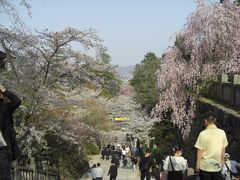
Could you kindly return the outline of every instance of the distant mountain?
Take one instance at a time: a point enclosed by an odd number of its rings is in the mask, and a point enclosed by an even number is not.
[[[133,77],[133,73],[135,66],[136,65],[132,65],[128,66],[118,66],[116,69],[120,76],[122,80],[124,80],[126,82],[132,78]]]
[[[116,68],[117,72],[121,75],[132,74],[133,70],[134,72],[135,65],[131,65],[129,66],[119,66]]]

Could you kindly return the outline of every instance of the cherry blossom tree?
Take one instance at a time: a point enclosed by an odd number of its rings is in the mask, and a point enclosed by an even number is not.
[[[102,40],[98,36],[92,29],[82,31],[72,28],[68,28],[60,32],[53,32],[46,30],[39,32],[28,32],[21,29],[9,29],[2,27],[0,29],[0,43],[6,53],[6,58],[4,59],[5,69],[1,69],[0,74],[0,82],[20,96],[23,102],[15,115],[17,134],[21,149],[25,156],[29,158],[35,157],[44,157],[44,151],[51,151],[55,154],[61,154],[61,150],[65,152],[63,144],[74,149],[75,158],[81,154],[84,160],[86,156],[87,145],[97,142],[99,134],[104,134],[105,130],[110,129],[111,123],[109,123],[109,113],[106,109],[109,101],[107,97],[101,97],[108,94],[108,88],[111,83],[111,89],[117,89],[119,85],[116,75],[115,67],[103,58],[95,56],[90,56],[82,52],[82,49],[96,51],[103,48],[101,44]],[[54,165],[60,168],[65,167],[60,163],[62,156],[58,156],[50,160]],[[101,119],[98,119],[98,113],[101,113]],[[62,148],[55,148],[56,143]],[[79,49],[73,48],[73,44],[78,47]]]
[[[11,0],[0,0],[0,14],[4,14],[7,15],[12,22],[12,24],[17,25],[23,25],[23,21],[21,19],[19,15],[19,12],[17,8],[16,2],[12,2]],[[23,6],[27,9],[29,17],[30,15],[31,17],[31,10],[30,12],[31,7],[30,3],[26,0],[19,0],[19,4]]]
[[[133,100],[134,92],[134,88],[130,85],[127,84],[122,86],[117,96],[113,98],[113,102],[112,105],[109,110],[113,120],[115,116],[116,117],[124,117],[129,118],[129,121],[125,122],[126,126],[126,131],[132,134],[136,137],[142,139],[140,140],[145,141],[148,139],[149,131],[154,123],[157,119],[153,118],[152,118],[146,113],[142,110],[141,105],[137,103]]]
[[[184,138],[188,137],[193,120],[195,116],[196,108],[196,103],[202,91],[202,84],[210,79],[210,80],[221,74],[232,74],[240,72],[240,61],[239,57],[240,47],[240,20],[240,7],[228,1],[224,1],[222,4],[214,3],[209,3],[203,0],[197,0],[197,10],[189,16],[186,24],[182,30],[177,35],[175,45],[166,51],[164,59],[165,63],[160,68],[157,74],[158,78],[157,86],[163,91],[160,95],[160,101],[153,111],[153,115],[161,117],[163,112],[170,111],[172,112],[172,120],[181,130]]]
[[[78,169],[84,162],[87,171],[87,165],[86,158],[88,145],[92,143],[97,143],[99,136],[105,137],[106,131],[109,131],[112,121],[109,110],[113,103],[110,97],[115,96],[119,88],[120,81],[117,76],[115,68],[110,61],[111,59],[107,52],[107,48],[102,46],[102,40],[93,29],[80,30],[72,28],[66,28],[64,31],[54,32],[48,30],[38,31],[26,30],[14,4],[7,0],[0,0],[1,13],[9,16],[13,24],[17,23],[17,25],[10,29],[0,25],[0,50],[4,51],[5,59],[1,58],[0,80],[0,84],[4,84],[7,88],[19,95],[22,100],[22,104],[15,114],[17,137],[22,151],[26,158],[30,158],[34,157],[43,160],[45,151],[50,151],[54,157],[50,157],[51,164],[60,171],[64,177],[74,179],[79,178],[84,169]],[[22,0],[21,5],[25,6],[30,14],[30,6],[27,1]],[[91,57],[89,51],[97,53]],[[71,160],[75,160],[73,164]]]

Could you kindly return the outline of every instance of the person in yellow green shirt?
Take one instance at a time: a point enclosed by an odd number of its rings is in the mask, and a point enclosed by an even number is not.
[[[195,147],[197,148],[197,159],[195,171],[198,172],[201,180],[220,180],[222,179],[221,170],[224,164],[224,159],[225,149],[228,144],[227,138],[225,133],[224,130],[220,129],[215,125],[216,121],[216,119],[213,115],[212,113],[208,113],[205,118],[204,121],[204,126],[207,128],[199,134]]]

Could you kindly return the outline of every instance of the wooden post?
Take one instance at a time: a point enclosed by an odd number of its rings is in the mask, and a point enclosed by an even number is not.
[[[49,177],[49,161],[47,159],[47,180],[51,179]]]
[[[15,168],[14,175],[16,179],[17,180],[21,180],[21,173],[19,169],[19,165],[17,160],[16,163],[16,167]]]

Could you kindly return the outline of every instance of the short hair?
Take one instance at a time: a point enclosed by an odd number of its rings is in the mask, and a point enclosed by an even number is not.
[[[97,163],[97,167],[100,167],[100,163]]]
[[[172,148],[172,149],[174,153],[179,152],[177,151],[182,151],[182,147],[178,145],[177,145]]]
[[[216,122],[216,119],[213,113],[214,112],[210,112],[206,113],[206,114],[204,119],[210,123],[212,123]]]

